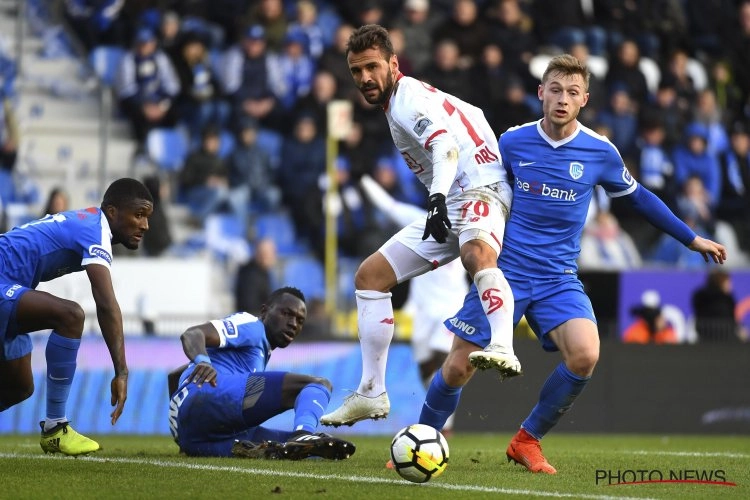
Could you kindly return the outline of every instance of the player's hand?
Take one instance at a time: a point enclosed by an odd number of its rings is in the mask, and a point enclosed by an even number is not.
[[[217,370],[209,363],[202,362],[195,365],[195,367],[189,378],[190,381],[200,387],[205,383],[210,383],[211,387],[216,387],[217,383]]]
[[[706,263],[709,262],[709,255],[715,264],[723,264],[727,257],[727,253],[724,246],[711,240],[698,236],[697,235],[688,247],[692,250],[701,253]]]
[[[449,218],[444,195],[440,193],[436,193],[429,197],[428,210],[425,229],[422,239],[424,242],[431,234],[438,243],[445,243],[449,230],[452,226],[451,222]]]
[[[125,402],[127,398],[127,385],[128,375],[126,373],[120,375],[116,375],[111,382],[111,405],[115,407],[111,415],[111,424],[114,425],[119,418],[123,411]]]

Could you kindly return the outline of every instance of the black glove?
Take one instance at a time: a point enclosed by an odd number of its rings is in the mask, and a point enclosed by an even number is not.
[[[428,210],[425,229],[422,239],[423,241],[427,239],[431,234],[438,243],[445,243],[447,236],[452,225],[449,219],[444,195],[440,193],[436,193],[429,197]]]

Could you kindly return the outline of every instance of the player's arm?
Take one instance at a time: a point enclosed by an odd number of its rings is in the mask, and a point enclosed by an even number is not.
[[[174,370],[167,375],[168,387],[168,392],[170,396],[175,393],[179,385],[179,380],[181,376],[184,371],[188,366],[188,364],[185,364]]]
[[[122,413],[127,395],[127,388],[128,370],[125,355],[122,316],[120,308],[115,296],[111,278],[110,269],[104,265],[92,263],[85,267],[91,285],[93,298],[95,302],[98,320],[101,330],[111,356],[115,373],[111,383],[111,405],[115,407],[111,415],[111,423],[115,424]]]
[[[209,322],[203,324],[189,327],[180,337],[185,355],[196,365],[191,375],[191,381],[200,386],[205,382],[209,382],[212,386],[216,386],[217,373],[211,362],[207,352],[207,347],[219,347],[221,344],[221,338],[216,328],[213,323]]]
[[[722,264],[726,259],[726,249],[720,244],[697,235],[681,220],[655,195],[650,191],[639,184],[636,189],[629,195],[624,198],[630,202],[633,208],[654,226],[673,237],[692,250],[701,253],[705,261],[709,262],[709,256],[715,263]]]

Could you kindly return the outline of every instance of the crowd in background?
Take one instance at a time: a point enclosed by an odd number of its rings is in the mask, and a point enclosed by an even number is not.
[[[163,0],[117,1],[64,0],[60,5],[67,24],[87,52],[103,44],[127,49],[118,69],[115,88],[119,114],[130,122],[134,139],[142,146],[151,128],[178,127],[189,136],[190,152],[168,192],[173,201],[187,205],[199,223],[216,211],[232,213],[248,228],[256,214],[286,209],[292,216],[297,236],[322,257],[323,239],[322,193],[325,188],[327,104],[337,98],[354,103],[354,124],[348,137],[340,142],[337,166],[339,186],[339,240],[342,255],[367,256],[395,230],[363,195],[358,180],[367,173],[397,199],[424,206],[427,194],[394,149],[382,111],[367,104],[353,85],[346,62],[345,45],[351,30],[362,24],[377,23],[389,28],[402,71],[482,108],[498,135],[511,126],[539,118],[541,108],[535,94],[539,79],[532,68],[535,57],[568,51],[592,64],[591,98],[580,119],[583,124],[611,138],[636,178],[655,193],[698,233],[750,252],[750,0],[364,0],[350,3],[327,0]],[[583,240],[582,269],[623,269],[658,263],[690,269],[704,265],[672,239],[660,238],[618,203],[598,196]],[[3,170],[14,150],[12,125],[0,137]],[[646,63],[654,64],[660,79],[655,83]],[[695,64],[706,81],[696,81]],[[603,60],[606,71],[592,71]]]

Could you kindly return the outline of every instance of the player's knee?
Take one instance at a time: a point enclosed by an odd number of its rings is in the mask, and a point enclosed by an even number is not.
[[[585,349],[578,352],[568,360],[566,364],[569,370],[579,376],[584,377],[591,376],[598,361],[599,357],[599,353],[598,349],[592,349]]]
[[[322,377],[312,377],[310,383],[312,383],[324,386],[329,392],[332,391],[333,387],[331,382],[327,379]]]
[[[462,361],[459,356],[451,356],[449,355],[442,367],[442,373],[444,381],[451,387],[461,387],[466,384],[473,374],[475,370],[468,362],[468,357]]]
[[[24,401],[32,396],[34,391],[34,385],[32,380],[29,383],[7,388],[0,394],[0,411],[8,408]]]
[[[76,302],[65,300],[58,321],[58,326],[55,328],[59,333],[71,338],[80,338],[83,330],[85,319],[85,313],[82,307]]]

